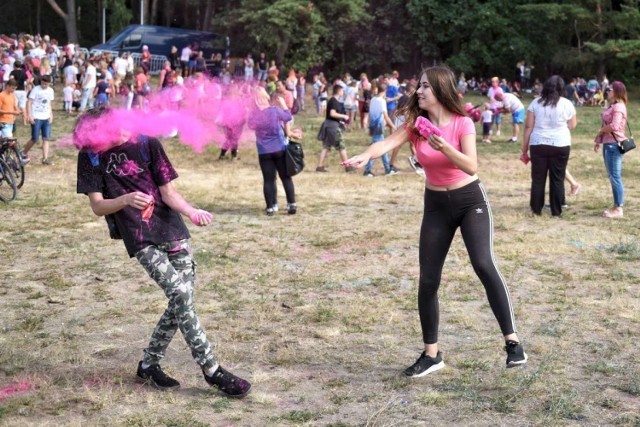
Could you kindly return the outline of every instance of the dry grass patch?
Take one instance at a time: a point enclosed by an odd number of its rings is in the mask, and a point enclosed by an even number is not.
[[[578,196],[566,198],[570,206],[562,219],[531,216],[528,209],[529,169],[517,160],[520,147],[500,142],[479,146],[481,178],[489,192],[495,223],[495,252],[514,299],[518,327],[531,361],[525,369],[505,370],[500,333],[460,237],[456,235],[445,265],[441,292],[441,344],[447,368],[430,377],[411,381],[398,374],[419,355],[421,336],[417,311],[418,237],[422,212],[423,182],[408,168],[406,147],[400,155],[400,176],[369,179],[340,170],[336,153],[331,154],[328,174],[313,173],[320,144],[312,138],[322,120],[307,114],[295,119],[305,129],[308,170],[295,178],[300,213],[269,218],[263,214],[262,182],[254,146],[246,145],[237,162],[216,162],[217,148],[198,155],[171,139],[164,144],[181,177],[175,184],[191,202],[214,213],[214,224],[206,229],[190,227],[198,267],[196,296],[199,315],[223,364],[254,381],[254,393],[241,402],[226,400],[207,388],[181,337],[174,339],[163,366],[183,383],[180,392],[162,394],[134,382],[136,364],[165,303],[160,290],[125,252],[121,242],[109,241],[104,220],[92,215],[86,197],[75,195],[75,152],[70,148],[55,148],[55,166],[28,165],[25,185],[16,202],[0,206],[0,237],[6,267],[0,283],[0,387],[26,378],[38,385],[32,392],[0,400],[0,426],[96,426],[279,426],[568,425],[638,425],[640,381],[638,345],[640,317],[640,243],[638,239],[640,154],[632,151],[625,159],[626,218],[617,222],[599,217],[612,202],[602,158],[591,151],[591,139],[599,124],[599,108],[578,109],[579,126],[574,135],[570,169],[583,186]],[[348,152],[356,153],[369,144],[364,132],[347,133]],[[53,131],[56,137],[70,130],[73,119],[60,114]],[[19,129],[18,135],[24,142],[27,129]]]

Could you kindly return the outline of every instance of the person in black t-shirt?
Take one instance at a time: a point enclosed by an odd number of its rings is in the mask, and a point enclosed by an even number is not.
[[[261,52],[259,58],[257,62],[258,70],[258,80],[261,81],[266,81],[267,77],[268,65],[269,65],[264,52]]]
[[[165,374],[159,365],[176,331],[180,329],[196,362],[200,365],[207,383],[216,387],[228,397],[243,397],[251,390],[251,384],[223,369],[217,361],[196,314],[193,300],[195,273],[195,266],[189,240],[190,236],[180,214],[187,215],[196,226],[207,226],[212,220],[211,213],[192,207],[171,184],[178,176],[157,139],[142,137],[132,141],[128,132],[122,130],[120,140],[98,152],[83,148],[78,155],[77,192],[88,195],[92,210],[97,215],[107,217],[112,238],[122,238],[129,256],[135,256],[168,297],[168,306],[155,328],[137,371],[138,379],[160,389],[179,389],[179,382]],[[79,146],[90,147],[91,141],[82,140],[88,129],[97,129],[107,109],[97,109],[89,112],[79,120],[74,135]]]
[[[325,165],[326,156],[332,147],[338,150],[342,161],[345,161],[348,157],[342,133],[344,126],[344,120],[348,120],[348,115],[339,113],[341,106],[339,99],[343,96],[344,88],[337,83],[333,88],[333,96],[329,99],[326,109],[326,118],[322,125],[318,134],[317,139],[323,141],[323,147],[320,154],[316,172],[327,172]],[[349,166],[345,168],[346,172],[352,172],[356,169]]]
[[[23,118],[23,124],[26,125],[26,119],[25,110],[27,102],[27,96],[26,85],[28,77],[24,69],[21,61],[16,60],[14,64],[14,70],[11,71],[9,78],[15,80],[17,84],[16,89],[14,93],[17,99],[18,103],[18,107],[21,111]]]

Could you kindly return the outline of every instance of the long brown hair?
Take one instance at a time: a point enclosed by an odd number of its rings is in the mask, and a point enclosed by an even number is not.
[[[425,74],[433,93],[439,103],[452,114],[463,116],[467,116],[457,90],[457,81],[454,73],[447,65],[438,65],[421,70],[419,82]],[[407,125],[409,130],[413,130],[416,119],[420,116],[428,118],[428,113],[420,108],[418,104],[418,89],[416,89],[404,106],[400,109],[399,113],[405,116]]]
[[[625,86],[622,82],[618,81],[614,81],[610,86],[610,87],[613,91],[615,100],[623,102],[626,105],[628,102],[627,91]]]

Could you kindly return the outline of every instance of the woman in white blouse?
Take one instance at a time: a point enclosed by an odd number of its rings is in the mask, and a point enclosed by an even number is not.
[[[550,200],[551,212],[553,216],[561,216],[563,203],[565,198],[563,182],[570,152],[571,140],[571,131],[576,127],[577,123],[575,106],[569,100],[561,96],[564,92],[564,80],[555,74],[545,81],[542,90],[541,96],[533,101],[528,107],[525,125],[524,140],[522,151],[524,160],[530,159],[532,164],[531,169],[532,183],[531,187],[530,206],[534,214],[540,215],[544,206],[545,188],[548,175],[550,183]]]

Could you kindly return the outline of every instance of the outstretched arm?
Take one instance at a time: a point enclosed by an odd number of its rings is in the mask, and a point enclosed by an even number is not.
[[[208,225],[212,220],[212,216],[209,212],[199,209],[197,209],[190,205],[174,187],[171,182],[170,182],[159,187],[160,192],[162,197],[162,201],[172,209],[184,215],[188,216],[195,225],[202,226]]]
[[[374,144],[370,145],[368,149],[362,153],[344,161],[340,165],[347,166],[353,166],[359,168],[364,166],[369,160],[377,158],[401,145],[409,139],[408,135],[404,127],[402,127],[383,140]]]

